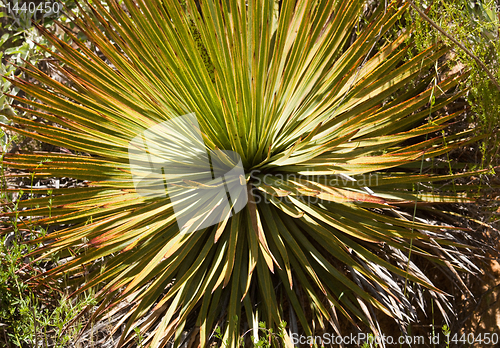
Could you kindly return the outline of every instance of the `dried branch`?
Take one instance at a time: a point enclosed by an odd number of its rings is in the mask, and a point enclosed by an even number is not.
[[[462,44],[433,21],[411,0],[407,0],[410,5],[414,10],[418,12],[420,16],[443,35],[449,39],[465,52],[468,55],[476,61],[487,74],[489,78],[494,84],[500,92],[500,85],[494,76],[482,61],[468,49]]]

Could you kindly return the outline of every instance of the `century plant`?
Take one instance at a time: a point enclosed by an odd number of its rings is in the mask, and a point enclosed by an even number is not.
[[[128,303],[129,310],[115,328],[126,322],[119,346],[133,345],[138,332],[145,337],[144,346],[161,348],[174,338],[177,347],[185,331],[191,333],[201,347],[208,346],[218,326],[225,345],[234,348],[248,327],[256,334],[261,320],[272,329],[286,321],[290,330],[307,336],[330,327],[338,331],[344,320],[379,335],[378,318],[384,314],[394,318],[403,331],[417,316],[416,302],[425,309],[422,293],[430,294],[445,316],[453,312],[445,293],[437,288],[420,267],[430,264],[460,283],[457,270],[473,271],[463,229],[421,219],[421,207],[434,212],[447,203],[472,201],[456,179],[471,173],[424,173],[430,160],[475,140],[471,131],[453,132],[448,128],[463,111],[454,112],[451,104],[466,93],[458,88],[464,74],[442,74],[442,64],[448,48],[437,45],[413,55],[411,23],[406,23],[407,30],[393,30],[408,7],[398,2],[380,5],[368,13],[362,1],[187,0],[181,3],[177,0],[111,0],[79,4],[81,13],[72,19],[85,40],[78,39],[75,32],[60,24],[70,43],[40,26],[52,46],[42,47],[56,60],[57,80],[29,63],[23,70],[26,77],[11,80],[26,93],[26,97],[13,96],[16,114],[4,113],[15,123],[5,128],[65,150],[30,154],[3,154],[3,165],[8,183],[23,175],[35,179],[68,177],[79,181],[71,188],[31,188],[35,195],[19,201],[18,227],[53,226],[54,231],[31,242],[39,247],[32,253],[40,259],[56,253],[67,260],[37,277],[39,284],[49,284],[64,275],[75,295],[94,287],[99,305],[92,315],[94,321]],[[170,197],[147,197],[136,192],[129,162],[129,142],[150,127],[186,114],[195,114],[207,151],[230,150],[240,155],[245,174],[241,181],[249,195],[246,207],[236,214],[227,214],[218,224],[190,233],[180,233]],[[452,180],[453,184],[439,189],[431,182]],[[207,205],[198,212],[205,215],[212,207]],[[185,180],[188,188],[197,182]],[[3,216],[17,217],[6,211]]]

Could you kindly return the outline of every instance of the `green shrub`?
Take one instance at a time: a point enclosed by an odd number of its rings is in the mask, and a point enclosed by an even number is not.
[[[19,169],[36,179],[70,177],[75,181],[73,187],[36,189],[37,197],[19,201],[19,215],[7,212],[2,215],[23,226],[64,224],[64,228],[32,241],[45,244],[32,253],[44,258],[56,254],[68,261],[35,278],[46,285],[64,275],[79,293],[96,287],[99,306],[91,318],[96,320],[125,300],[131,302],[120,347],[140,342],[144,347],[157,347],[174,338],[178,346],[184,332],[194,326],[199,330],[199,344],[206,347],[218,326],[220,339],[230,348],[238,345],[246,327],[255,329],[262,320],[275,332],[284,319],[307,334],[330,327],[340,332],[339,319],[380,334],[377,314],[386,313],[404,329],[416,316],[415,304],[424,290],[435,300],[445,318],[453,311],[444,293],[435,287],[423,271],[429,264],[453,279],[458,277],[455,270],[474,271],[464,229],[431,223],[417,216],[420,208],[432,206],[437,212],[445,203],[468,203],[474,198],[470,188],[456,180],[472,173],[428,174],[429,160],[476,141],[473,130],[441,135],[460,114],[442,110],[465,94],[456,87],[467,77],[458,73],[440,81],[435,74],[449,49],[435,44],[405,62],[411,30],[402,31],[392,40],[383,40],[384,35],[407,11],[406,5],[395,2],[377,7],[366,22],[358,21],[364,11],[362,1],[187,1],[181,6],[177,0],[136,2],[126,0],[122,6],[113,1],[95,2],[75,17],[74,24],[87,39],[79,39],[69,28],[61,27],[72,40],[68,44],[47,31],[43,33],[55,50],[49,53],[58,60],[57,71],[67,79],[62,84],[31,65],[21,69],[35,81],[16,79],[11,83],[38,100],[17,97],[13,107],[27,117],[7,116],[13,123],[5,128],[67,150],[63,153],[5,154],[3,163],[13,179]],[[190,234],[181,234],[176,222],[188,212],[175,214],[171,199],[182,197],[185,189],[211,186],[176,176],[178,190],[169,190],[169,197],[149,199],[136,192],[129,164],[128,143],[151,126],[190,113],[195,113],[208,154],[221,149],[238,152],[246,175],[238,181],[248,193],[248,205],[237,214],[225,216],[219,223]],[[211,216],[213,205],[198,205],[194,223]]]

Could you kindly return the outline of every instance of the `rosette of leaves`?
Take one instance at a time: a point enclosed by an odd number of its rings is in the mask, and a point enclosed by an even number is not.
[[[416,302],[424,308],[423,288],[435,299],[445,317],[451,310],[445,294],[431,282],[419,265],[430,264],[459,282],[456,270],[472,268],[459,228],[427,223],[415,216],[414,211],[437,204],[471,201],[457,182],[453,190],[433,189],[432,182],[452,179],[469,174],[422,175],[422,166],[429,160],[475,140],[469,131],[443,136],[439,135],[460,114],[441,111],[464,94],[456,89],[463,76],[455,74],[437,82],[432,72],[448,48],[434,46],[405,61],[411,47],[411,29],[382,39],[408,8],[398,3],[378,6],[363,25],[363,1],[240,1],[155,1],[111,1],[86,4],[73,22],[86,37],[85,42],[61,25],[73,41],[66,43],[41,27],[54,49],[45,48],[58,63],[53,65],[66,80],[55,80],[32,65],[22,69],[31,80],[16,79],[11,82],[37,100],[15,97],[14,108],[27,116],[8,116],[15,124],[6,128],[69,151],[65,153],[4,154],[3,166],[16,176],[39,178],[67,177],[80,180],[78,187],[53,189],[32,189],[39,197],[19,201],[18,226],[64,226],[32,242],[44,245],[34,252],[41,258],[58,252],[67,261],[36,278],[44,285],[64,274],[77,294],[96,287],[99,306],[92,316],[97,320],[126,301],[130,308],[116,328],[126,323],[119,346],[133,344],[136,330],[145,335],[144,346],[164,347],[170,339],[180,343],[183,332],[189,332],[202,348],[208,345],[218,325],[225,345],[232,348],[250,327],[256,335],[259,320],[274,328],[286,320],[291,330],[310,335],[331,326],[338,331],[343,320],[379,334],[379,315],[392,316],[402,328],[416,317]],[[136,193],[129,166],[128,145],[131,139],[156,124],[190,113],[196,115],[207,151],[230,150],[239,153],[245,171],[249,202],[243,210],[206,229],[181,235],[169,197],[149,199]],[[204,215],[213,207],[208,205],[199,210]]]

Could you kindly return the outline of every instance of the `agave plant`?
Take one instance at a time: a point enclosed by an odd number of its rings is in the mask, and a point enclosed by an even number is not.
[[[54,231],[33,241],[39,259],[58,253],[67,261],[37,277],[41,284],[65,275],[77,294],[95,287],[99,306],[92,314],[96,320],[127,302],[129,310],[117,327],[126,323],[119,346],[133,345],[136,326],[146,335],[146,347],[165,347],[173,339],[177,347],[184,332],[190,332],[201,348],[209,345],[216,327],[221,327],[224,344],[232,348],[250,327],[255,335],[260,320],[271,328],[288,321],[290,331],[306,335],[331,328],[339,331],[342,321],[379,334],[378,317],[384,314],[393,318],[404,329],[416,316],[423,289],[435,299],[444,316],[452,312],[446,297],[418,266],[427,262],[460,281],[455,269],[469,270],[472,266],[457,227],[429,223],[415,215],[423,207],[470,200],[457,182],[453,190],[437,190],[430,184],[470,174],[423,174],[427,161],[475,140],[469,131],[441,136],[441,132],[460,114],[441,110],[464,94],[456,89],[463,75],[453,75],[438,81],[432,72],[449,49],[437,45],[407,59],[411,46],[411,29],[386,35],[408,9],[398,2],[378,6],[372,14],[364,13],[363,1],[186,0],[114,1],[82,3],[80,14],[74,16],[74,23],[86,40],[79,40],[73,31],[61,25],[71,42],[61,41],[55,34],[40,28],[53,46],[42,48],[58,61],[53,66],[65,80],[57,80],[31,65],[23,70],[28,78],[11,81],[33,99],[13,96],[17,115],[8,115],[15,125],[4,127],[68,151],[27,154],[3,154],[3,165],[11,177],[52,178],[69,177],[80,181],[75,188],[31,189],[36,196],[18,202],[19,214],[7,213],[20,226],[60,226]],[[130,141],[154,126],[187,114],[195,115],[206,153],[237,152],[245,174],[237,180],[249,202],[238,212],[221,214],[217,223],[183,234],[177,221],[195,209],[194,220],[208,216],[220,200],[215,199],[175,213],[174,196],[203,183],[178,177],[179,189],[163,197],[140,194],[134,182],[129,155]]]

